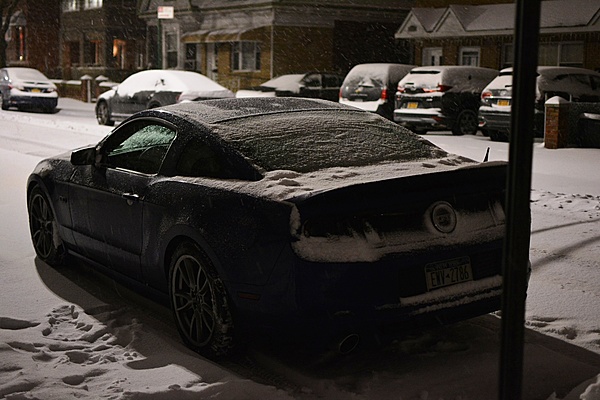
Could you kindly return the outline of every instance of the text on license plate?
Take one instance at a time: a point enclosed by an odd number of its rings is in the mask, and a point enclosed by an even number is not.
[[[472,270],[469,257],[465,257],[467,256],[428,264],[425,266],[425,270],[427,289],[430,290],[463,282],[472,280]]]
[[[498,100],[497,104],[499,105],[497,106],[510,106],[510,100],[505,100],[502,99]]]
[[[408,102],[407,107],[409,109],[417,109],[418,107],[418,102]]]

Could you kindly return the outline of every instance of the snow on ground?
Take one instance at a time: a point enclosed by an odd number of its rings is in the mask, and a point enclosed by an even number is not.
[[[179,340],[167,310],[153,305],[99,274],[77,265],[55,270],[36,259],[29,238],[24,192],[27,175],[41,158],[100,140],[111,129],[94,124],[92,105],[61,98],[60,112],[54,115],[0,111],[0,231],[2,282],[0,309],[0,398],[13,399],[206,399],[395,399],[476,400],[497,398],[500,318],[492,314],[447,327],[404,337],[383,348],[339,358],[328,353],[313,359],[292,349],[259,345],[235,363],[213,363],[186,349]],[[533,270],[527,299],[524,388],[523,399],[600,400],[600,388],[600,230],[600,149],[547,150],[537,142],[534,151],[531,253]],[[456,137],[446,134],[431,134],[424,137],[451,152],[481,160],[488,145],[491,160],[508,159],[507,144],[490,142],[484,137]]]

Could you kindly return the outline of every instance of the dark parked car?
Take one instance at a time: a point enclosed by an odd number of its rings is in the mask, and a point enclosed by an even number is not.
[[[169,105],[186,100],[187,101],[234,97],[233,92],[201,74],[195,72],[179,70],[146,70],[134,74],[130,76],[114,88],[100,95],[96,103],[95,110],[98,123],[104,125],[114,125],[115,120],[122,120],[137,112],[147,109]]]
[[[536,96],[534,112],[534,135],[542,138],[545,128],[545,103],[550,97],[558,96],[573,102],[600,102],[600,73],[587,69],[571,67],[551,66],[540,66],[537,70],[538,75],[536,81]],[[510,133],[512,86],[512,68],[507,68],[500,71],[499,76],[492,81],[483,91],[481,95],[481,105],[479,109],[479,126],[493,141],[508,141]]]
[[[0,100],[2,109],[7,110],[11,107],[15,107],[20,110],[27,109],[39,109],[51,113],[55,112],[58,102],[58,94],[56,85],[51,81],[41,72],[33,68],[17,67],[8,67],[0,69]]]
[[[350,71],[345,78],[339,93],[339,102],[343,104],[349,105],[373,112],[383,116],[388,119],[393,120],[394,102],[394,96],[398,83],[415,66],[402,64],[388,63],[368,63],[354,66]]]
[[[498,310],[501,296],[501,256],[505,219],[503,209],[506,163],[480,163],[450,154],[396,124],[373,113],[327,101],[295,98],[248,98],[192,102],[141,111],[124,122],[98,144],[41,161],[28,179],[27,191],[31,236],[38,257],[52,266],[62,263],[66,254],[75,255],[170,299],[177,327],[185,344],[208,357],[228,354],[239,339],[255,333],[286,333],[291,338],[337,343],[341,352],[351,351],[363,337],[429,323],[450,322]]]
[[[394,111],[394,120],[417,133],[422,134],[432,130],[451,130],[454,135],[471,134],[476,134],[478,129],[478,113],[481,93],[485,86],[498,75],[498,71],[486,68],[466,66],[425,66],[415,68],[399,82]]]
[[[257,87],[250,89],[240,90],[236,92],[236,97],[300,97],[322,99],[333,101],[337,101],[340,87],[343,77],[334,73],[311,72],[302,74],[294,74],[282,75],[265,82]]]

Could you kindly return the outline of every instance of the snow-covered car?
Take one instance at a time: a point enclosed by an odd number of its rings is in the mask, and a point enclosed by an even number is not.
[[[550,97],[558,96],[572,102],[600,102],[600,73],[585,68],[557,66],[538,66],[537,71],[536,86],[535,90],[536,94],[534,112],[534,135],[541,138],[544,134],[545,118],[545,103]],[[493,141],[508,141],[510,133],[513,68],[507,68],[500,71],[499,75],[481,92],[481,105],[479,109],[479,126]]]
[[[183,101],[192,101],[234,97],[234,93],[216,82],[197,72],[178,70],[157,70],[141,71],[131,75],[118,85],[100,95],[96,102],[95,111],[98,123],[102,125],[114,125],[115,120],[122,120],[139,111],[173,104]]]
[[[337,101],[340,87],[343,77],[334,73],[311,72],[302,74],[294,74],[282,75],[267,81],[258,86],[251,89],[244,89],[236,91],[236,97],[240,98],[247,97],[299,97],[323,99],[333,101]]]
[[[503,208],[507,168],[504,162],[477,162],[445,151],[400,126],[376,114],[334,102],[300,98],[237,98],[184,103],[142,111],[122,123],[99,143],[41,161],[27,180],[27,196],[31,236],[38,258],[51,265],[61,265],[67,254],[79,257],[171,304],[175,321],[183,341],[194,350],[211,357],[227,354],[242,340],[254,334],[278,334],[289,339],[337,346],[345,354],[362,342],[400,330],[470,318],[499,309],[502,283],[501,265],[505,220]]]
[[[33,68],[19,67],[8,67],[0,69],[0,90],[1,108],[6,111],[11,107],[15,107],[20,110],[25,109],[40,109],[46,112],[51,113],[55,112],[58,102],[58,93],[56,85],[41,72]]]
[[[374,112],[387,118],[393,121],[394,101],[394,96],[399,81],[416,66],[403,64],[387,63],[368,63],[366,64],[359,64],[353,67],[346,76],[342,84],[338,101],[342,104],[350,105],[356,107],[369,111]]]
[[[485,86],[499,74],[497,70],[487,68],[467,66],[424,66],[415,68],[398,83],[395,101],[394,120],[417,133],[423,134],[432,130],[451,130],[454,135],[471,134],[476,134],[478,129],[478,113],[481,93]]]

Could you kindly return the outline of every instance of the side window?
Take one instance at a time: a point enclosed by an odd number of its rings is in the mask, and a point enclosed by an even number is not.
[[[107,167],[114,168],[120,168],[148,174],[155,174],[159,171],[165,156],[170,146],[176,135],[176,132],[170,128],[152,123],[145,123],[141,124],[135,124],[124,127],[124,130],[115,132],[114,137],[109,137],[103,148],[104,155],[103,160]]]
[[[225,179],[234,177],[233,170],[225,159],[223,155],[217,152],[210,146],[198,138],[194,138],[186,145],[181,155],[177,164],[176,171],[177,175],[192,177],[204,177]]]
[[[303,78],[303,82],[307,88],[320,88],[321,86],[321,76],[318,74],[311,74]]]

